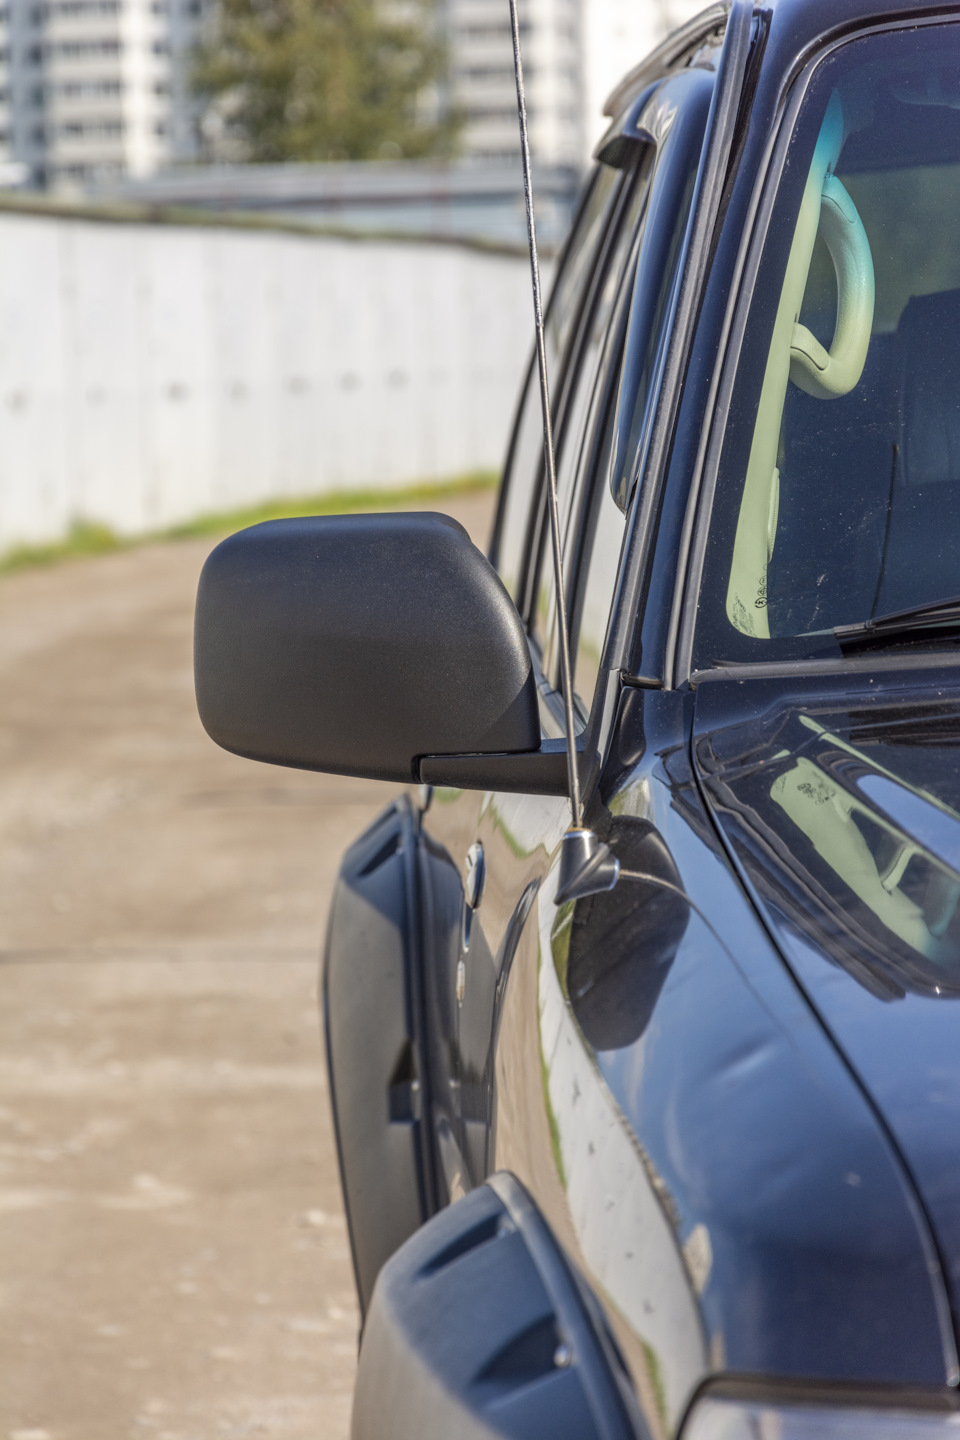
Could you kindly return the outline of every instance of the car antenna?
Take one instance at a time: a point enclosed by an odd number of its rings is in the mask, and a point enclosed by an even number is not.
[[[551,419],[542,302],[533,201],[527,119],[520,40],[517,0],[509,0],[519,123],[540,390],[543,424],[544,454],[556,598],[571,821],[562,839],[558,881],[554,900],[559,904],[614,888],[620,872],[620,864],[607,845],[582,824],[582,804],[577,758],[568,623],[564,583],[554,448]]]

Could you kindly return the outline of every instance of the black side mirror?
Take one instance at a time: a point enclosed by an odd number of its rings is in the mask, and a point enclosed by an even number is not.
[[[457,521],[436,514],[402,513],[270,521],[239,532],[221,543],[207,559],[200,579],[195,618],[195,687],[200,718],[209,735],[225,749],[250,758],[297,767],[404,782],[420,780],[420,757],[503,755],[540,751],[541,738],[535,685],[523,623],[500,579]]]

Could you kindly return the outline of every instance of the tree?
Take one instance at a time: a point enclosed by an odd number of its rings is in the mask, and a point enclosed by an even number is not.
[[[220,0],[211,30],[196,55],[192,88],[219,118],[227,148],[239,158],[257,162],[356,160],[444,155],[454,151],[459,125],[455,116],[441,114],[437,98],[446,66],[446,50],[434,20],[434,0]]]

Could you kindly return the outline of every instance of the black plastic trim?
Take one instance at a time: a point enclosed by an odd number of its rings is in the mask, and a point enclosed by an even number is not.
[[[352,1427],[353,1440],[605,1440],[650,1440],[640,1407],[597,1300],[573,1270],[534,1201],[514,1175],[502,1171],[426,1224],[384,1267],[376,1285],[361,1348]]]
[[[955,668],[960,666],[960,649],[949,652],[906,653],[902,648],[895,653],[885,654],[870,653],[862,656],[821,659],[801,659],[761,662],[731,662],[693,672],[688,679],[692,688],[714,681],[744,681],[755,679],[855,676],[880,672],[904,672],[941,671],[944,667]]]
[[[767,1402],[773,1404],[800,1404],[842,1406],[874,1409],[903,1408],[950,1413],[960,1412],[960,1395],[956,1390],[945,1388],[932,1390],[924,1388],[900,1385],[867,1385],[853,1382],[801,1381],[791,1378],[761,1377],[731,1373],[707,1381],[698,1394],[698,1398],[705,1396]]]
[[[420,900],[418,878],[419,823],[409,799],[401,795],[345,853],[332,902],[325,944],[321,985],[325,1043],[337,1155],[361,1315],[366,1311],[377,1275],[385,1259],[437,1209],[436,1180],[428,1134],[430,1108],[429,1075],[425,1061],[422,983],[419,967]]]
[[[436,786],[463,789],[564,796],[568,794],[566,743],[563,738],[544,738],[539,750],[522,753],[474,754],[422,757],[419,764],[420,782]],[[599,758],[594,750],[589,750],[578,744],[577,754],[582,791],[586,794],[590,790],[599,770]]]
[[[700,1403],[711,1400],[778,1406],[885,1411],[907,1411],[931,1414],[953,1414],[960,1411],[960,1394],[951,1388],[931,1389],[894,1384],[866,1385],[861,1383],[772,1377],[730,1372],[706,1379],[694,1392],[679,1429],[681,1438]]]

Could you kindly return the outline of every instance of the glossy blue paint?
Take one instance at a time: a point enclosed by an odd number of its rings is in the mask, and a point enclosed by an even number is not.
[[[705,792],[733,858],[778,945],[878,1112],[916,1185],[940,1251],[955,1313],[960,1305],[960,935],[956,914],[960,888],[960,685],[955,671],[934,664],[928,674],[885,669],[841,675],[832,680],[708,681],[698,690],[695,753]],[[809,787],[807,807],[781,803],[794,776]]]
[[[600,1068],[673,1199],[682,1243],[699,1223],[709,1234],[715,1266],[701,1298],[708,1329],[721,1337],[727,1367],[762,1372],[941,1382],[956,1374],[953,1338],[939,1291],[934,1248],[907,1175],[861,1091],[777,956],[720,851],[689,768],[679,696],[634,694],[622,723],[620,744],[642,729],[647,747],[643,757],[607,801],[615,818],[643,811],[667,845],[692,913],[644,1032],[632,1045],[599,1054]],[[659,719],[672,711],[675,724],[659,735]],[[641,964],[646,936],[635,935]]]

